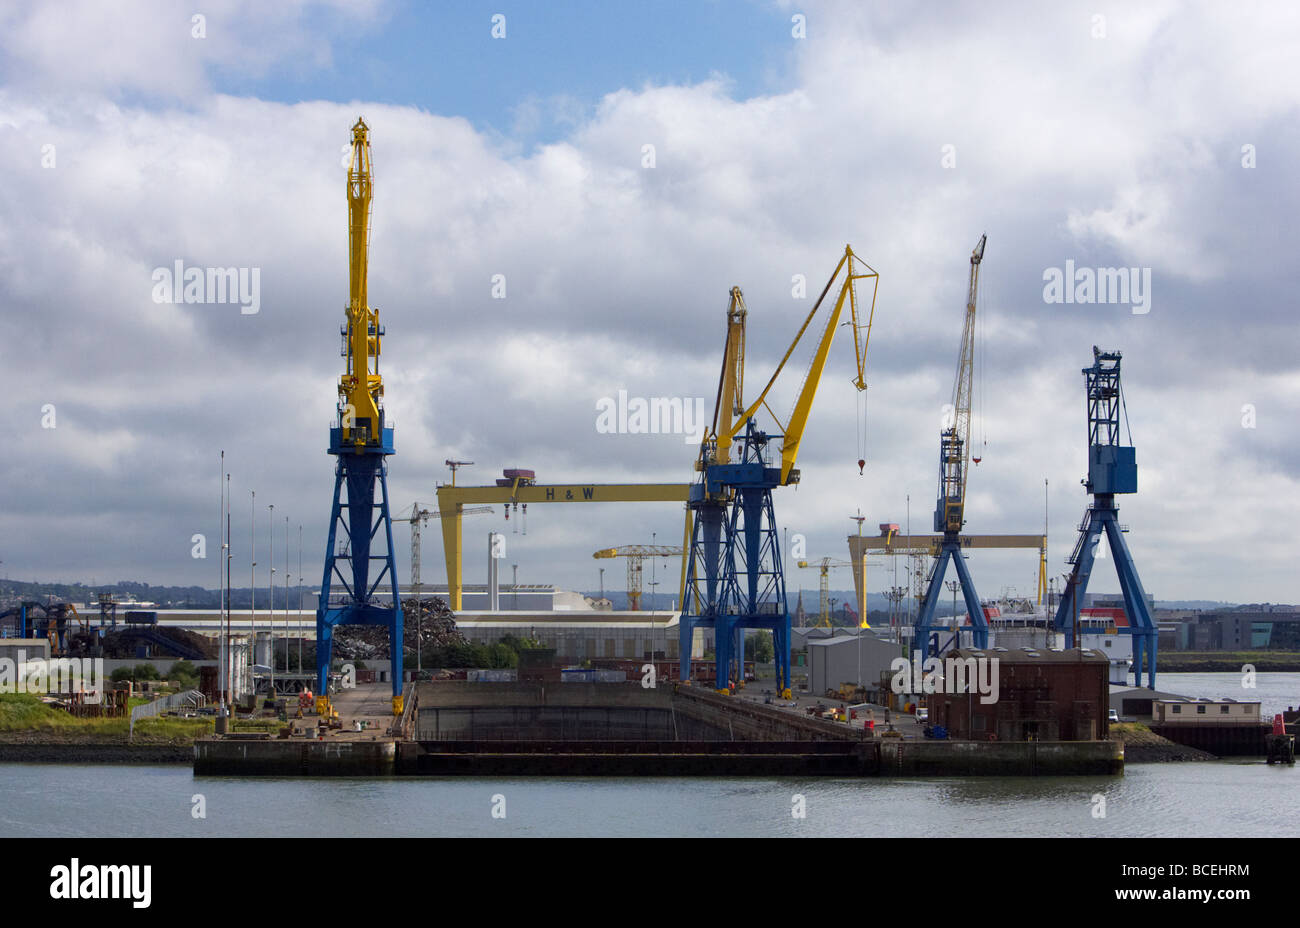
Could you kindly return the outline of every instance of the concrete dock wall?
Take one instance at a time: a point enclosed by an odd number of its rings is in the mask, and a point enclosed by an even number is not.
[[[1118,774],[1123,772],[1123,745],[1117,742],[1103,741],[1071,742],[1012,742],[914,741],[881,740],[878,744],[879,758],[878,771],[881,776],[1032,776]]]
[[[255,740],[210,738],[197,740],[194,747],[194,771],[195,775],[349,776],[392,775],[396,768],[396,742],[390,739],[367,741],[333,740]]]
[[[758,741],[867,741],[867,735],[862,728],[851,728],[844,724],[799,715],[775,707],[749,702],[696,687],[678,686],[673,696],[673,705],[678,715],[696,719],[721,732],[723,737],[729,740]]]

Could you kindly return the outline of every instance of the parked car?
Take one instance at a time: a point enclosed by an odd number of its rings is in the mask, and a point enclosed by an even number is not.
[[[1114,723],[1118,723],[1120,720],[1117,710],[1113,708],[1110,708],[1108,714],[1108,721]]]
[[[918,707],[915,711],[915,717],[918,722],[923,723],[928,722],[928,708],[924,707]]]

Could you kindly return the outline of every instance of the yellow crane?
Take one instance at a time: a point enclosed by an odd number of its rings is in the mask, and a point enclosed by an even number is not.
[[[814,562],[803,560],[798,561],[798,567],[805,569],[818,569],[820,578],[819,617],[815,627],[823,628],[831,626],[829,603],[829,575],[831,569],[852,566],[851,562],[839,560],[829,557],[824,557]]]
[[[622,557],[627,558],[627,587],[628,609],[632,611],[639,611],[643,585],[643,568],[645,559],[657,557],[682,557],[685,548],[678,546],[644,545],[627,545],[595,551],[592,558],[603,559]]]
[[[368,258],[373,186],[371,151],[367,126],[361,118],[352,128],[352,154],[348,172],[349,266],[350,295],[345,325],[341,327],[347,361],[346,371],[340,378],[338,390],[342,412],[343,442],[361,446],[380,443],[379,424],[383,385],[378,366],[383,330],[379,323],[379,312],[368,305]]]
[[[855,350],[856,376],[852,382],[858,391],[866,391],[865,361],[873,319],[879,275],[846,245],[844,253],[820,295],[807,315],[786,352],[757,398],[747,405],[743,399],[746,309],[741,288],[733,286],[727,314],[727,335],[724,347],[724,359],[712,428],[706,438],[698,471],[709,464],[729,463],[733,443],[760,408],[766,409],[776,423],[782,439],[780,485],[797,484],[799,475],[795,467],[799,447],[845,303],[849,305]],[[784,423],[767,402],[768,395],[812,323],[832,285],[847,265],[847,270],[833,308],[828,317],[792,411]],[[874,281],[865,323],[861,319],[856,282],[868,279]]]

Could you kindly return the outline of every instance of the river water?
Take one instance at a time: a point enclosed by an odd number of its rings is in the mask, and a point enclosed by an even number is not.
[[[734,778],[298,779],[195,777],[186,766],[0,764],[0,837],[57,836],[722,836],[1199,836],[1300,836],[1300,809],[1294,799],[1300,780],[1300,768],[1272,767],[1253,760],[1194,763],[1132,764],[1118,777],[872,779]],[[1162,690],[1185,694],[1262,699],[1266,714],[1300,702],[1300,674],[1262,674],[1257,690],[1241,692],[1239,674],[1166,674],[1156,680]]]

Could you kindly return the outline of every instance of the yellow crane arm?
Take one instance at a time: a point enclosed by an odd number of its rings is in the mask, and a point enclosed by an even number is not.
[[[724,463],[729,460],[730,448],[736,431],[734,427],[735,417],[743,413],[743,381],[745,350],[745,328],[747,311],[740,287],[733,287],[730,292],[730,301],[727,313],[728,325],[724,356],[714,414],[713,437],[716,442],[715,460]]]
[[[853,382],[859,391],[866,390],[865,361],[878,286],[878,273],[855,255],[850,245],[846,245],[844,254],[769,381],[759,396],[733,423],[731,433],[733,437],[744,427],[744,423],[765,403],[767,395],[807,330],[841,271],[847,269],[832,311],[829,316],[789,420],[783,427],[781,484],[788,484],[796,462],[799,445],[839,322],[847,298],[854,334],[857,375]],[[870,304],[865,325],[861,322],[856,281],[870,278],[873,282]],[[855,271],[855,262],[865,269]]]
[[[369,308],[367,298],[368,257],[373,179],[368,127],[361,118],[352,128],[352,150],[347,179],[347,192],[349,208],[349,302],[346,312],[345,346],[348,366],[338,382],[344,440],[356,445],[373,444],[381,441],[379,405],[383,390],[378,364],[382,331],[378,321],[378,311]]]

